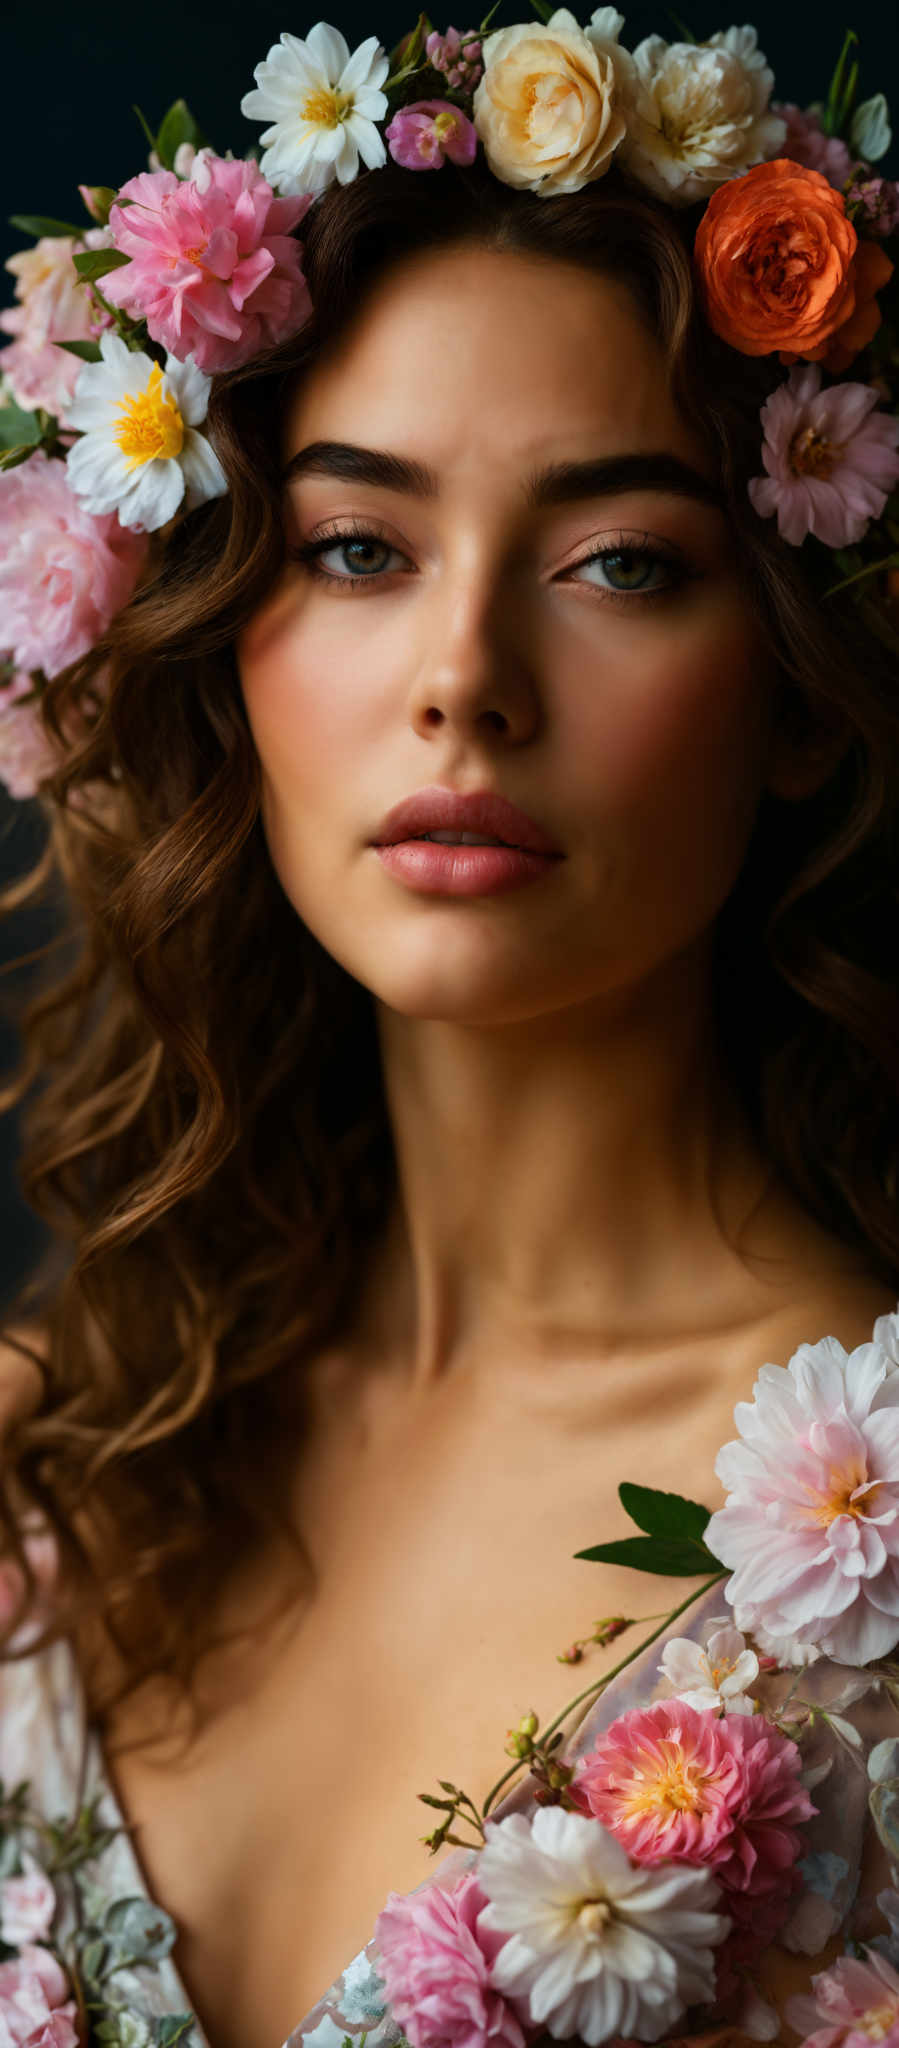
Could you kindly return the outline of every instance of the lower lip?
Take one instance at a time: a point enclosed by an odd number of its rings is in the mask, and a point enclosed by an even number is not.
[[[466,896],[496,894],[541,879],[563,856],[502,846],[453,845],[419,840],[376,846],[378,857],[389,873],[408,887],[421,893]]]

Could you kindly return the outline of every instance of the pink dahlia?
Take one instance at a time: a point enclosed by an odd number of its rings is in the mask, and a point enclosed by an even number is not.
[[[899,1977],[886,1958],[871,1950],[864,1960],[842,1955],[829,1969],[812,1978],[812,1996],[797,1996],[788,2001],[784,2012],[790,2026],[804,2038],[803,2048],[870,2048],[875,2041],[882,2048],[896,2048],[899,2043]]]
[[[879,516],[899,476],[899,418],[877,409],[881,394],[874,386],[850,382],[836,383],[822,391],[818,365],[795,367],[762,407],[764,477],[753,478],[748,485],[749,498],[760,517],[777,514],[779,534],[788,542],[797,546],[811,533],[832,549],[849,546],[862,540],[871,519]]]
[[[24,463],[0,475],[0,625],[4,646],[18,668],[54,677],[97,644],[115,614],[130,598],[146,556],[146,538],[122,527],[116,514],[91,515],[68,484],[67,464],[38,450]]]
[[[710,1867],[721,1889],[723,1908],[736,1920],[754,1920],[767,1901],[785,1909],[795,1883],[794,1866],[804,1846],[797,1825],[816,1811],[800,1781],[801,1760],[797,1745],[762,1718],[699,1711],[674,1698],[620,1716],[580,1761],[572,1789],[584,1807],[612,1831],[636,1862],[649,1865],[663,1861]]]
[[[232,161],[205,153],[194,162],[192,179],[184,181],[168,170],[140,173],[123,185],[117,198],[133,203],[112,205],[109,221],[116,249],[132,261],[104,278],[104,296],[135,318],[145,318],[150,336],[183,363],[189,355],[202,372],[212,374],[233,368],[299,331],[311,311],[311,300],[300,264],[301,246],[291,234],[310,206],[312,194],[278,198],[253,159]]]
[[[0,1963],[0,2039],[7,2048],[79,2048],[76,2004],[68,1995],[70,1988],[63,1971],[47,1949],[28,1943],[14,1959]]]
[[[402,107],[395,115],[385,131],[385,136],[391,156],[406,169],[419,170],[441,167],[447,157],[456,164],[468,164],[473,160],[477,147],[477,134],[473,124],[459,108],[444,100],[420,100]]]
[[[827,137],[816,114],[802,110],[794,103],[776,105],[772,102],[772,108],[786,124],[788,137],[778,153],[822,174],[835,189],[841,189],[850,175],[853,159],[847,146],[839,137]]]
[[[434,1883],[406,1896],[392,1891],[376,1922],[377,1968],[384,1981],[392,2014],[414,2048],[495,2048],[524,2048],[526,2036],[509,2002],[490,1985],[490,1967],[506,1937],[478,1930],[478,1916],[488,1903],[472,1871],[448,1891]]]
[[[734,1417],[741,1436],[721,1449],[714,1468],[729,1496],[707,1525],[705,1541],[733,1574],[724,1587],[739,1628],[770,1640],[792,1639],[799,1663],[817,1652],[853,1666],[863,1666],[889,1654],[899,1641],[899,1369],[875,1331],[873,1339],[848,1353],[833,1337],[799,1347],[786,1369],[766,1364],[758,1375],[752,1403],[738,1403]]]

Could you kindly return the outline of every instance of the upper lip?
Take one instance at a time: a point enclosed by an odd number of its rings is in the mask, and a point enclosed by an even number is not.
[[[495,792],[484,791],[463,795],[436,784],[418,791],[392,808],[382,821],[373,843],[377,845],[392,844],[430,831],[447,830],[467,831],[502,840],[508,845],[547,854],[557,854],[561,852],[537,823],[506,798]]]

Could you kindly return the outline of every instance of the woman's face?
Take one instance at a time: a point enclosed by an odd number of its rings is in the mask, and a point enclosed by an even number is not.
[[[324,947],[383,1003],[408,1015],[497,1024],[622,992],[708,932],[739,871],[761,792],[775,768],[774,677],[737,577],[733,540],[715,495],[707,454],[674,409],[663,353],[625,287],[563,263],[473,247],[419,256],[383,281],[337,349],[298,386],[283,422],[283,466],[313,443],[343,444],[417,465],[417,475],[363,481],[364,462],[325,451],[284,484],[288,546],[322,543],[314,558],[290,561],[237,642],[240,681],[262,772],[263,822],[274,866],[290,902]],[[399,801],[433,785],[459,793],[497,791],[537,821],[560,856],[514,887],[460,894],[416,886],[375,849],[383,818]],[[533,488],[539,472],[590,461],[598,470],[551,491]]]

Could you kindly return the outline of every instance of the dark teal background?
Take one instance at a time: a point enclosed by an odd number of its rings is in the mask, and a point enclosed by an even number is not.
[[[118,185],[147,166],[147,144],[131,106],[137,101],[154,131],[172,100],[183,95],[216,151],[244,154],[258,139],[264,124],[244,119],[239,101],[254,85],[253,72],[285,29],[304,37],[316,18],[271,3],[177,7],[92,0],[55,6],[20,0],[4,21],[0,49],[3,88],[0,121],[0,263],[29,239],[7,225],[8,214],[29,212],[84,222],[78,183]],[[883,89],[899,130],[899,10],[894,1],[849,14],[840,0],[795,6],[768,1],[747,10],[775,76],[775,97],[805,105],[825,94],[847,25],[860,34],[861,98]],[[16,1194],[16,1122],[9,1115],[0,1128],[0,1306],[39,1245],[39,1232]],[[13,804],[0,790],[0,879],[8,879],[32,859],[39,843],[39,823],[28,804]],[[415,0],[407,10],[391,3],[368,14],[355,5],[341,9],[335,20],[352,48],[373,33],[390,49],[416,19]],[[675,41],[680,29],[662,6],[626,9],[622,41],[629,47],[651,32]],[[47,937],[51,921],[20,914],[0,932],[0,966]],[[734,17],[706,0],[683,0],[679,12],[699,39],[728,26]],[[523,0],[503,0],[491,28],[537,17]],[[12,1057],[13,1037],[0,1023],[0,1072]],[[14,278],[0,270],[0,304],[13,304]],[[452,14],[459,30],[477,26],[477,14]],[[899,154],[895,145],[880,168],[898,174]],[[590,5],[571,8],[578,20],[589,21]],[[447,17],[431,9],[431,19],[442,30]],[[0,979],[0,1005],[10,977]]]

